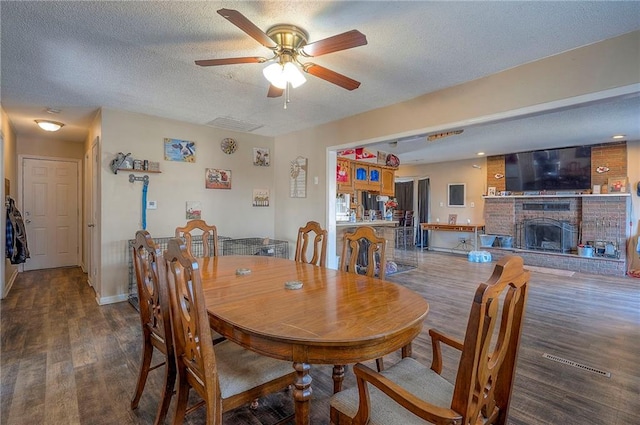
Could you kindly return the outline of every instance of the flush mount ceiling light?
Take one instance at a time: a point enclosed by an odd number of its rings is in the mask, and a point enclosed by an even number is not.
[[[462,134],[464,130],[460,129],[460,130],[451,131],[439,133],[431,134],[427,136],[427,141],[431,141],[451,136],[456,135]]]
[[[55,121],[45,120],[35,120],[35,121],[40,128],[46,131],[54,132],[60,130],[64,125],[63,123]]]
[[[614,139],[622,139],[626,136],[624,135],[615,135],[611,137]]]

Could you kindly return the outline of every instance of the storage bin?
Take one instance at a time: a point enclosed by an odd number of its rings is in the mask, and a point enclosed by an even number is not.
[[[490,262],[492,258],[490,252],[486,251],[470,251],[468,254],[468,261],[481,263]]]
[[[504,248],[512,248],[513,241],[513,237],[512,236],[504,235],[498,235],[497,238],[497,246]]]
[[[496,235],[487,235],[481,234],[480,237],[480,243],[482,247],[492,247],[496,239]]]

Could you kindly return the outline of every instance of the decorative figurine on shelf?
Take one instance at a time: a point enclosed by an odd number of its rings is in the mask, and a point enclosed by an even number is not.
[[[130,157],[131,153],[126,154],[119,152],[114,159],[110,162],[110,167],[114,174],[117,174],[118,169],[131,169],[132,165]]]

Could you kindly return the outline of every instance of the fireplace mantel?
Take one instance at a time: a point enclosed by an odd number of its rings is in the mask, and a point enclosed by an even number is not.
[[[632,195],[629,193],[618,193],[596,194],[567,194],[563,193],[561,194],[549,194],[527,195],[516,195],[494,196],[483,195],[483,199],[493,199],[516,198],[572,198],[583,197],[587,198],[604,197],[629,197]]]

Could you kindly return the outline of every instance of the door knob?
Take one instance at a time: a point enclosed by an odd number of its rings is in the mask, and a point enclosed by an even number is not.
[[[31,220],[27,219],[25,221],[26,225],[27,224],[31,223]]]

